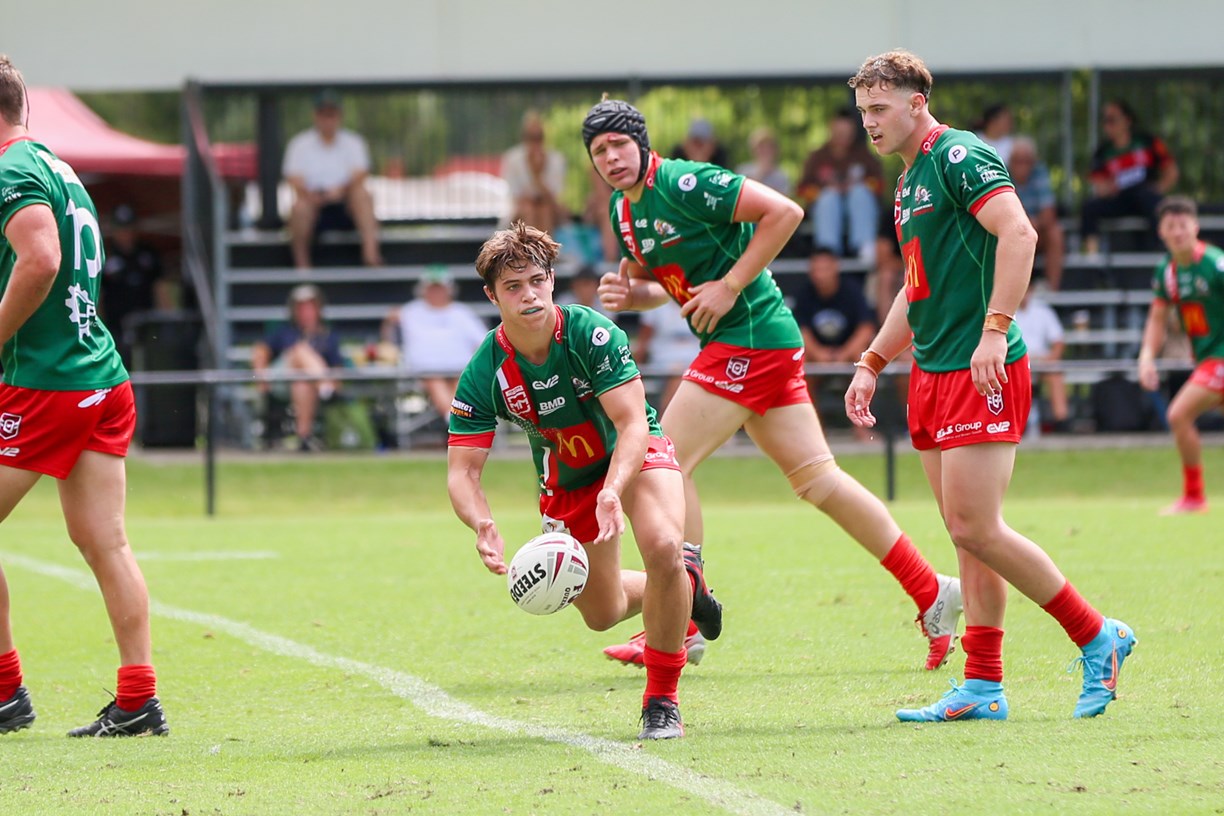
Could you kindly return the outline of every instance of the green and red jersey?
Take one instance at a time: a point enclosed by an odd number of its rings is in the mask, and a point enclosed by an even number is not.
[[[127,381],[128,375],[115,348],[113,338],[96,314],[100,280],[105,260],[96,207],[73,169],[41,144],[24,136],[0,146],[0,292],[7,289],[17,258],[14,249],[3,236],[14,214],[29,205],[48,205],[57,223],[62,257],[60,268],[47,297],[0,351],[4,382],[10,385],[41,390],[72,391],[105,388]]]
[[[734,222],[735,211],[745,179],[740,175],[707,163],[661,158],[652,152],[644,181],[643,195],[637,203],[630,202],[621,191],[614,191],[610,200],[610,215],[624,257],[636,262],[663,285],[670,297],[682,306],[691,298],[689,287],[723,278],[741,257],[754,232],[754,224]],[[801,348],[802,336],[769,269],[765,269],[746,286],[728,313],[719,320],[713,333],[694,332],[703,345],[712,341],[753,349]]]
[[[501,327],[488,335],[462,373],[451,410],[449,446],[488,448],[492,445],[498,418],[507,420],[526,430],[542,492],[569,491],[592,484],[605,476],[617,438],[616,429],[597,397],[640,376],[625,332],[611,321],[583,305],[556,306],[557,322],[546,361],[537,366],[514,352]],[[645,408],[650,436],[662,436],[656,413],[647,401]]]
[[[1121,190],[1143,184],[1155,184],[1161,171],[1174,160],[1163,140],[1147,134],[1139,133],[1133,135],[1130,142],[1120,149],[1110,140],[1105,140],[1094,153],[1089,177],[1094,181],[1111,181]]]
[[[997,152],[972,133],[938,125],[925,137],[913,164],[899,178],[895,196],[894,219],[904,262],[908,321],[912,332],[916,366],[925,371],[940,372],[969,369],[972,355],[979,343],[994,282],[997,239],[977,221],[976,214],[991,197],[1015,189]],[[1008,332],[1006,363],[1010,364],[1027,353],[1018,325],[1013,321]]]
[[[1212,358],[1224,358],[1224,250],[1201,241],[1196,246],[1193,262],[1185,266],[1178,266],[1171,256],[1167,256],[1156,269],[1153,282],[1154,296],[1171,304],[1176,308],[1182,327],[1190,340],[1196,362]]]

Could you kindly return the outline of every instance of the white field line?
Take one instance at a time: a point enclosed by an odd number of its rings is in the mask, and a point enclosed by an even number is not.
[[[136,555],[138,562],[149,561],[182,562],[229,561],[252,560],[266,560],[280,558],[280,554],[272,551],[200,551],[182,552],[138,551]]]
[[[664,783],[728,812],[745,816],[793,816],[793,810],[714,777],[706,776],[654,756],[630,743],[617,742],[489,714],[452,697],[441,688],[405,672],[321,652],[308,645],[256,629],[247,624],[211,614],[193,611],[150,600],[151,614],[227,633],[238,640],[279,656],[299,659],[319,667],[367,677],[432,717],[560,743],[587,751],[597,759],[616,768]],[[55,578],[81,589],[96,591],[97,587],[93,576],[85,571],[6,552],[3,562],[45,576]]]

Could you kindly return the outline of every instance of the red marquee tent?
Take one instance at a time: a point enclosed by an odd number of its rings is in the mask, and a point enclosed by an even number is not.
[[[182,177],[186,150],[183,146],[155,143],[114,129],[70,91],[60,88],[30,88],[28,92],[29,108],[29,128],[31,136],[47,145],[79,173],[124,176],[163,177]],[[213,151],[219,170],[223,176],[240,179],[254,179],[256,170],[256,152],[253,144],[217,144]]]

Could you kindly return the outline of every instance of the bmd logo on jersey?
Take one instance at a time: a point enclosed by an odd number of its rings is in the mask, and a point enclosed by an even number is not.
[[[736,381],[744,379],[748,372],[751,360],[746,357],[733,357],[728,359],[726,367],[726,374],[729,380]]]
[[[22,416],[4,412],[6,413],[0,414],[0,439],[10,440],[16,437],[19,432]]]

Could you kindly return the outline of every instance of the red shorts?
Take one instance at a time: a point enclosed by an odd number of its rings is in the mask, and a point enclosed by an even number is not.
[[[695,383],[708,391],[745,407],[760,415],[775,407],[812,402],[803,373],[804,349],[751,349],[712,341],[705,346],[683,375],[683,379]]]
[[[925,372],[913,366],[911,374],[908,397],[908,425],[913,445],[917,450],[946,449],[967,445],[995,442],[1019,443],[1027,422],[1032,400],[1031,376],[1028,357],[1026,355],[1005,368],[1008,382],[1002,384],[1002,393],[993,397],[980,395],[973,384],[969,369],[947,372]]]
[[[41,473],[60,479],[67,478],[83,451],[87,450],[120,456],[126,456],[134,432],[136,416],[132,388],[129,381],[110,388],[81,391],[57,391],[28,389],[0,383],[0,464]]]
[[[540,499],[540,509],[543,532],[565,532],[584,544],[589,543],[597,537],[599,529],[595,513],[596,499],[604,484],[602,479],[591,484],[571,491],[556,490],[552,495],[541,494]],[[641,470],[646,471],[655,469],[680,470],[675,454],[674,445],[668,437],[651,437]]]
[[[1197,365],[1190,378],[1190,382],[1212,391],[1224,398],[1224,359],[1218,358],[1208,358]]]

